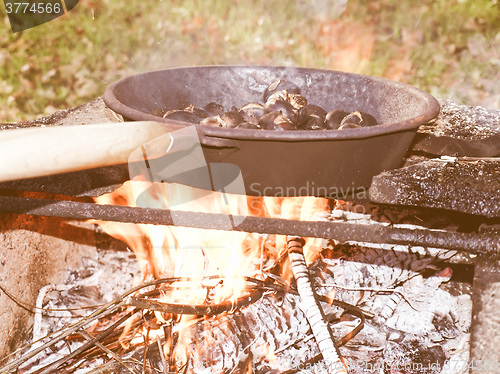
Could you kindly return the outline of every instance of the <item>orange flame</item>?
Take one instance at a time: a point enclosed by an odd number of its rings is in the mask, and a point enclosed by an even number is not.
[[[253,261],[260,253],[263,239],[261,236],[238,232],[199,229],[171,226],[109,222],[99,221],[98,223],[108,234],[125,242],[136,254],[144,278],[177,277],[199,278],[203,276],[216,275],[233,278],[249,272]],[[232,199],[230,206],[246,207],[232,214],[241,214],[246,210],[251,216],[311,220],[318,213],[325,212],[328,206],[328,200],[323,198],[309,197],[255,197],[215,192],[208,194],[204,190],[173,183],[157,183],[136,180],[128,181],[115,191],[95,198],[97,203],[114,205],[137,206],[134,197],[148,190],[149,203],[154,207],[212,213],[228,213],[226,199]],[[305,248],[306,259],[310,264],[317,256],[321,241],[317,239],[309,239]],[[286,237],[279,234],[276,238],[275,252],[269,255],[275,258],[279,252],[286,249]]]
[[[198,229],[181,227],[123,223],[98,221],[97,223],[110,235],[126,242],[136,255],[142,271],[143,278],[178,277],[190,278],[190,283],[202,284],[205,276],[215,275],[224,278],[223,287],[215,287],[217,292],[210,301],[214,303],[236,299],[245,293],[245,282],[243,276],[248,275],[262,279],[266,276],[262,272],[264,260],[275,260],[282,251],[286,251],[286,237],[282,235],[272,237],[241,232]],[[239,215],[243,213],[254,216],[308,220],[312,220],[317,213],[325,212],[328,206],[328,200],[323,198],[309,197],[253,197],[241,195],[230,195],[217,192],[209,193],[195,188],[177,184],[156,183],[135,180],[127,182],[114,192],[95,198],[97,203],[102,204],[136,206],[134,197],[147,191],[148,205],[152,207],[213,213],[228,213],[228,198],[231,202],[230,206],[243,208],[230,213]],[[180,289],[165,296],[163,300],[171,303],[202,304],[206,302],[207,290],[202,287],[188,291]],[[180,342],[187,340],[180,335],[189,333],[187,326],[192,323],[192,317],[183,315],[176,325],[179,339],[176,347],[163,347],[177,360],[182,362],[184,348]],[[304,251],[308,262],[312,262],[319,254],[321,239],[307,239]],[[291,278],[291,271],[285,268],[282,276],[286,279]],[[164,316],[159,313],[154,313],[159,321],[166,322]]]

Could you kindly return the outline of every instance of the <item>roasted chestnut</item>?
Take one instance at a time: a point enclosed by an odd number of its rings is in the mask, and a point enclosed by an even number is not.
[[[281,100],[268,100],[263,108],[263,113],[265,114],[273,112],[280,112],[287,120],[293,124],[297,123],[298,117],[298,111],[288,102]]]
[[[210,113],[203,109],[197,107],[191,104],[187,107],[183,109],[183,110],[187,112],[192,113],[201,118],[205,118],[211,115],[210,114]]]
[[[224,122],[219,115],[215,115],[217,116],[211,116],[204,119],[200,122],[201,125],[213,127],[225,127],[225,126]]]
[[[201,123],[199,122],[203,119],[198,116],[192,113],[182,110],[171,110],[166,113],[163,117],[163,118],[167,118],[173,120],[181,121],[196,124]]]
[[[300,94],[301,92],[299,87],[295,84],[284,79],[278,79],[272,83],[265,89],[263,97],[265,103],[267,101],[269,97],[270,96],[276,92],[280,91],[285,90],[292,94]]]
[[[299,111],[299,118],[297,128],[300,130],[321,130],[325,128],[325,122],[324,120],[327,113],[324,109],[316,105],[312,104],[308,104]]]
[[[256,103],[249,103],[245,105],[239,111],[244,120],[245,121],[251,123],[258,124],[260,118],[262,117],[264,109],[263,110],[263,105]]]
[[[287,130],[338,130],[378,125],[376,119],[370,114],[359,111],[349,112],[337,109],[328,112],[318,105],[308,104],[306,98],[301,95],[299,87],[293,83],[282,79],[278,79],[267,87],[264,93],[264,104],[254,103],[249,103],[239,108],[234,107],[228,111],[221,105],[215,102],[208,103],[203,109],[190,105],[181,110],[172,110],[165,113],[163,117],[186,122],[197,123],[207,126],[244,129]],[[164,112],[159,109],[155,109],[150,112],[159,116]]]
[[[340,126],[343,119],[348,115],[349,115],[349,112],[342,110],[337,110],[332,110],[326,114],[324,124],[325,122],[325,129],[329,130],[338,129],[339,129]]]
[[[377,119],[376,121],[375,117],[368,113],[364,112],[359,112],[362,118],[362,120],[361,125],[365,127],[368,126],[377,126],[378,124]]]
[[[224,107],[221,105],[215,102],[208,103],[210,104],[205,105],[204,110],[211,114],[212,115],[220,115],[224,113],[225,111]]]
[[[220,115],[220,117],[225,125],[222,127],[233,128],[237,127],[240,123],[244,122],[244,119],[242,115],[236,110],[231,110]]]
[[[264,114],[261,118],[259,122],[260,127],[265,130],[291,130],[295,129],[294,124],[284,117],[282,113],[278,111],[275,111]]]
[[[374,117],[369,114],[359,111],[355,111],[344,117],[338,129],[350,128],[354,128],[372,126],[378,124]]]
[[[362,127],[361,122],[362,122],[362,118],[360,113],[358,112],[354,112],[347,115],[347,116],[343,118],[339,127],[339,130],[351,128],[357,128]]]
[[[307,101],[304,97],[299,94],[290,93],[290,92],[286,90],[281,90],[283,91],[278,91],[269,96],[266,102],[266,104],[278,101],[284,101],[289,103],[297,110],[299,110],[306,105],[307,105]]]

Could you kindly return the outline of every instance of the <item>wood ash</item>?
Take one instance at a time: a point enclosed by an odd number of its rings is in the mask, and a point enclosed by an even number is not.
[[[362,330],[339,349],[351,373],[393,372],[398,373],[466,373],[469,354],[469,334],[471,311],[470,287],[444,287],[453,275],[449,267],[457,252],[438,249],[361,243],[336,243],[332,241],[323,244],[322,256],[309,266],[316,293],[358,307],[374,316],[365,320]],[[185,348],[175,356],[172,367],[179,372],[187,367],[191,373],[209,373],[218,372],[247,373],[250,367],[254,373],[328,373],[322,361],[312,362],[320,353],[292,284],[292,289],[269,290],[257,302],[231,313],[202,318],[188,327],[177,344]],[[101,303],[112,299],[132,286],[139,273],[136,261],[130,253],[102,251],[98,260],[88,259],[85,267],[69,273],[65,284],[48,286],[41,290],[37,306],[46,308],[72,308]],[[347,336],[360,322],[360,318],[339,306],[321,303],[334,335],[337,339]],[[59,318],[51,318],[38,313],[33,336],[37,338],[51,333],[75,318],[91,312],[74,311],[54,312]],[[69,339],[45,350],[45,356],[32,359],[24,372],[33,372],[66,355],[81,345],[81,341]],[[359,213],[341,206],[317,219],[339,220],[377,224],[389,224],[372,212]],[[77,373],[97,373],[109,358],[103,357],[82,364]],[[144,347],[138,346],[122,358],[141,361]],[[157,354],[155,368],[161,372],[164,368]],[[265,236],[265,245],[272,247],[275,239]],[[114,365],[116,372],[124,369]],[[85,330],[93,331],[91,324]],[[150,352],[156,352],[151,343]]]

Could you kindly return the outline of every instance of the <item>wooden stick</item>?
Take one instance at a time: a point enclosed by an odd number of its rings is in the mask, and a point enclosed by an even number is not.
[[[81,346],[62,358],[48,365],[41,370],[38,374],[48,374],[52,373],[62,364],[76,357],[83,352],[96,343],[104,339],[109,335],[119,326],[135,314],[135,309],[134,311],[129,312],[123,316],[111,325],[108,328],[89,340]]]
[[[296,280],[298,290],[301,301],[300,307],[303,311],[310,325],[321,352],[327,368],[327,372],[333,374],[346,374],[347,370],[346,366],[342,361],[340,353],[335,343],[330,329],[327,323],[312,286],[303,252],[304,239],[300,237],[289,237],[287,242],[288,246],[288,253],[293,273]]]
[[[103,305],[89,315],[72,324],[50,334],[45,337],[48,341],[42,345],[25,352],[21,353],[25,348],[28,348],[34,344],[38,343],[38,341],[34,342],[23,347],[3,358],[0,361],[1,362],[7,358],[16,355],[21,356],[0,369],[0,373],[8,373],[18,368],[26,362],[47,348],[65,338],[82,327],[95,320],[114,313],[125,305],[125,298],[141,289],[164,283],[169,283],[180,280],[180,278],[169,278],[167,279],[161,279],[141,284],[130,289],[123,294],[111,301]]]
[[[168,374],[169,368],[166,361],[163,349],[159,336],[157,334],[156,339],[156,340],[158,347],[160,357],[163,367],[163,374]],[[167,339],[166,335],[165,338],[166,339]]]
[[[167,132],[183,128],[176,123],[170,124],[143,121],[139,122],[111,123],[85,125],[61,126],[8,130],[0,132],[0,181],[5,181],[44,176],[60,173],[126,163],[134,151],[141,148],[145,143],[152,142],[145,151],[150,158],[164,155],[171,144],[172,139]],[[144,152],[139,152],[138,156],[139,160]]]
[[[86,340],[99,348],[104,352],[111,358],[116,360],[123,368],[133,374],[137,374],[136,371],[128,367],[122,359],[115,353],[111,350],[106,347],[98,341],[93,341],[93,337],[88,334],[85,330],[82,329],[77,332],[81,335],[81,336],[85,338]]]

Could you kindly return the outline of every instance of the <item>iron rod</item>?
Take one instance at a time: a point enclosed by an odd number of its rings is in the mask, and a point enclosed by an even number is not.
[[[228,215],[220,214],[145,208],[66,201],[61,201],[5,196],[0,196],[0,212],[65,218],[79,220],[90,220],[88,219],[129,223],[162,225],[233,231],[239,231],[266,234],[272,234],[333,239],[343,242],[353,241],[360,242],[397,244],[428,247],[443,248],[463,251],[476,254],[500,254],[500,235],[450,232],[425,229],[413,229],[397,228],[374,224],[355,224],[346,222],[326,221],[306,221],[250,216],[232,216],[230,221]],[[240,222],[236,225],[231,225],[227,222]]]

